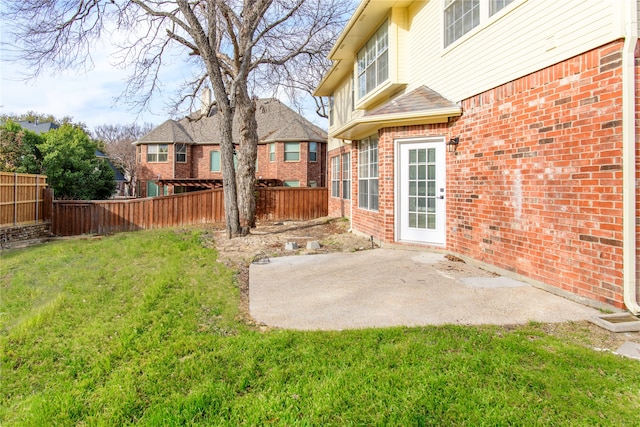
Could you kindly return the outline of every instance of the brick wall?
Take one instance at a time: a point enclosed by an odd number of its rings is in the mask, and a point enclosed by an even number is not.
[[[326,144],[318,144],[318,154],[316,162],[309,162],[308,143],[300,142],[300,161],[284,162],[284,143],[276,142],[276,162],[269,162],[269,144],[258,144],[258,168],[256,172],[256,177],[264,179],[276,179],[281,181],[294,180],[300,181],[300,186],[307,187],[311,181],[315,181],[319,187],[326,185]],[[175,163],[174,144],[169,144],[168,162],[146,163],[147,145],[141,145],[141,155],[142,163],[138,164],[138,174],[140,185],[140,197],[146,197],[146,185],[149,180],[155,181],[159,176],[166,179],[177,178],[222,179],[222,172],[211,172],[210,157],[210,151],[220,151],[219,145],[193,145],[187,147],[187,163]],[[169,194],[173,194],[173,186],[169,186]]]
[[[353,228],[387,242],[394,241],[394,181],[393,141],[398,138],[429,136],[461,137],[457,153],[447,153],[447,249],[547,283],[582,296],[622,307],[622,213],[621,42],[615,42],[462,101],[463,116],[449,124],[388,128],[379,131],[380,208],[378,212],[365,211],[354,206]],[[352,156],[353,176],[357,178],[357,156]],[[357,185],[354,185],[353,200],[357,202]]]

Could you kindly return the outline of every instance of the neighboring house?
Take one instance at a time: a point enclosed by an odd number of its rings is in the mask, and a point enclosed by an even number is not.
[[[29,121],[17,121],[16,123],[20,125],[24,129],[32,131],[38,134],[42,134],[47,132],[51,130],[59,128],[59,125],[51,122],[39,122],[37,119],[35,122]]]
[[[147,197],[223,186],[220,157],[220,134],[215,106],[209,116],[196,119],[189,117],[177,121],[168,120],[135,142],[138,168],[139,197]],[[326,132],[303,117],[276,99],[258,99],[257,103],[256,116],[259,141],[257,158],[256,177],[259,185],[303,187],[322,187],[326,185]],[[238,142],[237,125],[234,125],[234,140]]]
[[[314,95],[330,97],[329,156],[330,214],[350,217],[353,230],[384,242],[399,242],[440,248],[525,276],[535,283],[630,310],[638,315],[638,183],[638,121],[640,117],[637,0],[478,0],[394,1],[362,1],[330,52],[331,66]]]
[[[116,168],[110,160],[107,155],[102,152],[98,150],[95,150],[96,157],[107,161],[112,170],[114,171],[116,184],[116,189],[115,196],[126,196],[127,183],[128,183],[127,179],[124,176],[121,171]]]

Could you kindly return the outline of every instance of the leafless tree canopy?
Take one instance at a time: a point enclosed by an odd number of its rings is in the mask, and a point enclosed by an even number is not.
[[[186,78],[173,103],[177,111],[184,105],[192,106],[202,88],[212,86],[222,133],[221,150],[228,234],[246,233],[253,220],[252,206],[244,203],[252,195],[254,179],[251,175],[256,153],[255,109],[251,99],[271,90],[294,94],[312,89],[328,65],[325,57],[354,6],[354,1],[333,0],[93,0],[5,0],[4,22],[11,22],[16,55],[28,65],[34,77],[46,71],[91,66],[92,47],[106,36],[118,45],[118,64],[131,70],[127,88],[121,98],[135,101],[142,109],[162,87],[162,72],[166,64],[180,58],[184,61]],[[237,174],[241,192],[236,192],[236,174],[233,168],[233,142],[231,138],[231,122],[237,112],[241,118],[239,166]],[[238,200],[242,211],[237,213]]]
[[[116,125],[106,124],[98,126],[94,129],[94,135],[97,140],[103,143],[107,154],[112,163],[122,171],[127,181],[129,182],[128,195],[135,195],[135,191],[137,178],[136,173],[136,150],[133,143],[153,129],[153,123],[147,123],[140,125],[136,123],[125,125]]]

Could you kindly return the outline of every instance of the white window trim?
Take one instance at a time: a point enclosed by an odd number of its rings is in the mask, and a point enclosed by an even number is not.
[[[168,144],[148,144],[147,147],[146,159],[146,163],[166,163],[170,160],[168,155],[169,153]],[[160,153],[161,155],[160,147],[162,146],[166,148],[166,152],[162,153],[162,154],[166,155],[166,159],[164,160],[160,160]],[[157,156],[155,161],[149,160],[149,155],[153,155]],[[156,147],[156,151],[153,153],[149,152],[151,147]]]
[[[221,152],[218,150],[211,150],[209,154],[209,156],[210,166],[209,171],[213,173],[217,173],[221,172]],[[218,153],[219,162],[219,166],[220,166],[219,170],[214,170],[213,167],[213,163],[212,159],[213,153]]]
[[[369,211],[378,212],[380,203],[379,169],[379,140],[377,134],[360,140],[358,147],[358,208]],[[363,178],[360,176],[363,163],[362,162],[362,144],[370,145],[375,139],[376,145],[376,176],[371,176],[371,165],[373,165],[370,158],[371,148],[367,149],[367,176]],[[368,186],[367,206],[363,206],[360,204],[361,190],[360,192],[361,181],[367,180]],[[372,208],[371,198],[370,183],[375,180],[377,183],[377,196],[378,200],[376,208]]]
[[[372,35],[356,53],[355,58],[355,77],[356,86],[355,95],[358,101],[359,102],[370,97],[370,95],[374,93],[385,83],[390,81],[391,75],[391,64],[392,60],[391,55],[390,37],[389,30],[389,18],[387,17],[381,25],[377,27],[376,31]],[[381,81],[378,81],[378,62],[382,55],[376,48],[376,56],[372,63],[361,72],[360,70],[359,61],[360,53],[364,51],[369,43],[375,38],[378,44],[378,34],[382,28],[386,28],[386,48],[382,53],[386,53],[387,61],[387,74],[385,79]],[[373,64],[375,69],[374,71],[376,78],[376,85],[368,91],[366,89],[366,79],[367,71]],[[365,80],[365,92],[361,94],[360,77],[364,72]]]
[[[480,21],[478,25],[447,46],[444,46],[445,42],[444,28],[445,26],[444,10],[445,0],[441,0],[441,29],[440,33],[442,50],[442,56],[444,56],[448,53],[467,40],[473,37],[480,32],[488,28],[496,22],[512,12],[523,4],[529,0],[515,0],[498,11],[493,15],[489,17],[489,2],[484,0],[480,0]]]
[[[343,199],[347,200],[351,199],[351,153],[349,152],[347,153],[343,153],[340,157],[341,181],[341,195]],[[344,161],[345,158],[348,158],[348,168],[346,169],[343,167],[345,166]],[[345,196],[345,183],[347,184],[348,190],[348,194],[349,195]]]
[[[275,143],[270,143],[269,146],[268,152],[269,162],[275,162],[276,160],[276,147]]]
[[[341,198],[341,155],[337,155],[331,158],[331,197],[336,198]]]
[[[175,151],[175,159],[176,163],[187,163],[187,144],[180,143],[176,143],[175,145],[174,143]],[[183,161],[179,161],[178,158],[178,154],[183,154],[178,152],[178,147],[184,147],[184,159]]]
[[[286,162],[300,162],[301,156],[301,146],[300,142],[285,142],[284,145],[283,156],[283,160]],[[298,160],[288,160],[286,159],[287,155],[287,153],[295,153],[297,152],[298,156]],[[287,144],[297,144],[298,148],[297,151],[291,151],[287,151]]]
[[[318,149],[319,143],[315,142],[309,142],[308,145],[308,154],[309,162],[316,163],[318,162]],[[315,153],[315,160],[312,160],[311,157],[311,153]],[[315,150],[312,150],[311,148],[312,144],[315,144]]]

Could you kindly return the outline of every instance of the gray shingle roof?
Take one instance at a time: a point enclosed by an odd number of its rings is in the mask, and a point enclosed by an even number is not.
[[[256,117],[258,132],[259,143],[266,143],[278,141],[301,141],[324,142],[328,139],[324,130],[312,123],[278,100],[271,98],[257,100]],[[137,141],[136,144],[159,143],[173,143],[216,144],[220,143],[220,130],[218,124],[217,109],[213,108],[210,116],[196,120],[190,117],[184,118],[178,121],[168,120]],[[233,137],[235,142],[239,140],[237,116],[234,120]]]
[[[439,94],[426,86],[421,86],[410,92],[400,96],[373,110],[367,112],[364,116],[371,116],[389,114],[408,113],[418,111],[425,111],[444,108],[457,107],[458,105],[451,101],[443,97]]]

